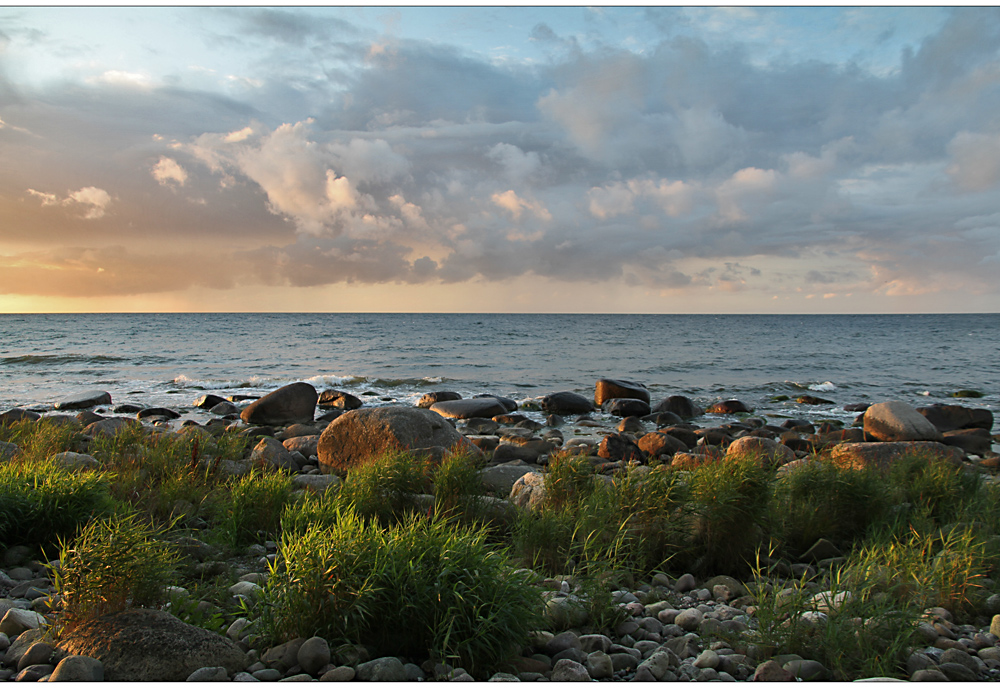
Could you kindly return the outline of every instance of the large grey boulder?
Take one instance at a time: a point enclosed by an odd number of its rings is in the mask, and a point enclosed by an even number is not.
[[[53,408],[59,410],[84,409],[100,405],[109,405],[113,402],[110,393],[103,391],[92,391],[88,392],[83,392],[65,397],[54,403]]]
[[[541,406],[544,411],[549,414],[554,414],[562,416],[583,414],[591,412],[594,408],[592,401],[582,395],[566,391],[546,395],[541,400]]]
[[[639,399],[649,404],[650,400],[649,391],[640,383],[626,380],[602,378],[596,382],[594,404],[599,407],[603,406],[604,402],[610,399]]]
[[[195,671],[205,666],[222,667],[231,675],[247,668],[247,656],[229,639],[201,628],[184,623],[169,613],[150,609],[131,609],[89,620],[70,630],[59,642],[59,648],[71,654],[82,655],[99,660],[104,668],[104,678],[109,681],[184,681]]]
[[[241,418],[248,423],[260,425],[283,425],[300,422],[311,422],[314,416],[318,397],[315,387],[305,382],[297,382],[282,387],[253,402],[241,412]]]
[[[728,460],[740,460],[754,458],[760,461],[762,465],[767,466],[782,465],[795,460],[796,456],[793,450],[786,446],[768,438],[750,436],[746,436],[737,439],[728,446],[725,457]]]
[[[864,413],[864,431],[879,440],[885,442],[932,441],[940,442],[943,434],[926,418],[913,407],[901,401],[890,401],[872,405]]]
[[[398,406],[388,406],[375,408],[364,408],[346,412],[328,425],[320,436],[317,448],[320,468],[324,473],[345,472],[356,465],[364,463],[388,452],[437,448],[447,450],[457,446],[475,453],[480,451],[469,442],[442,416],[430,410]]]
[[[430,410],[439,414],[444,417],[458,419],[481,418],[490,418],[507,413],[507,407],[494,397],[476,398],[437,402],[431,406]]]

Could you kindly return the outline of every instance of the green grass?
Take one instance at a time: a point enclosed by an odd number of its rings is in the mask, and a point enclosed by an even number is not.
[[[261,543],[279,534],[282,512],[291,499],[292,483],[288,475],[280,472],[263,472],[255,469],[228,486],[228,494],[217,498],[214,505],[217,539],[232,549],[239,549],[253,543]]]
[[[172,581],[179,558],[174,547],[162,539],[166,528],[152,526],[138,513],[129,513],[102,520],[95,520],[84,526],[72,542],[62,542],[59,557],[59,568],[53,572],[55,587],[63,599],[64,607],[60,620],[63,629],[68,629],[91,618],[129,608],[154,606],[166,600],[165,588]]]
[[[504,551],[488,546],[485,530],[462,527],[441,519],[430,520],[412,515],[386,528],[348,508],[334,510],[330,523],[309,525],[303,533],[284,533],[280,546],[281,566],[273,567],[265,589],[263,634],[274,641],[315,635],[371,645],[377,653],[454,662],[479,675],[517,653],[530,630],[537,627],[541,603],[538,591],[513,570]]]
[[[51,547],[60,539],[72,536],[78,528],[91,520],[112,514],[119,506],[111,496],[111,487],[108,477],[96,472],[72,472],[48,460],[29,461],[22,459],[0,464],[0,548],[21,545]]]

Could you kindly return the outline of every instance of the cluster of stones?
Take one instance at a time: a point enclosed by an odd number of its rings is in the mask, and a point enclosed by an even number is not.
[[[544,498],[544,468],[554,450],[584,454],[605,479],[629,465],[655,463],[685,470],[709,461],[752,455],[788,470],[821,454],[843,465],[883,467],[916,446],[937,458],[991,471],[1000,467],[1000,456],[992,452],[992,412],[954,405],[936,405],[915,409],[901,402],[846,407],[862,413],[852,428],[790,419],[772,426],[736,399],[703,408],[684,396],[670,396],[653,407],[646,386],[629,380],[597,380],[593,399],[571,392],[558,392],[521,403],[491,394],[465,400],[453,392],[429,393],[413,406],[365,407],[359,398],[333,389],[320,393],[306,383],[291,384],[259,399],[205,395],[194,404],[214,416],[206,424],[187,419],[176,432],[208,441],[226,431],[236,431],[259,440],[242,460],[215,462],[214,468],[239,476],[260,465],[288,471],[299,488],[320,492],[336,488],[349,469],[389,450],[403,449],[438,458],[455,449],[482,455],[487,465],[479,472],[501,517],[516,508],[535,508]],[[44,639],[45,628],[59,604],[45,564],[27,561],[25,547],[6,552],[0,579],[0,677],[10,680],[411,680],[473,680],[463,669],[435,663],[418,665],[399,657],[375,657],[363,646],[330,647],[323,638],[301,638],[263,652],[253,651],[253,625],[238,618],[222,638],[156,610],[132,610],[89,622],[56,645]],[[609,636],[592,631],[578,604],[581,594],[571,579],[538,581],[549,618],[563,633],[538,632],[507,672],[498,673],[492,680],[789,680],[827,677],[827,669],[807,657],[767,657],[762,648],[724,641],[753,627],[753,600],[743,583],[722,576],[700,584],[688,573],[676,581],[661,575],[636,589],[615,592],[617,601],[632,616]],[[928,647],[912,652],[907,665],[914,680],[1000,679],[1000,615],[989,628],[955,625],[946,610],[934,609],[920,628]],[[148,432],[172,432],[170,423],[182,417],[178,410],[123,404],[110,409],[118,416],[104,417],[90,409],[113,404],[103,391],[64,399],[54,405],[56,411],[78,410],[79,414],[48,413],[45,419],[78,428],[79,450],[54,457],[72,470],[96,469],[100,462],[86,452],[88,440],[142,423]],[[805,573],[817,599],[817,624],[832,598],[820,588],[824,573],[840,553],[821,546],[798,563],[772,562],[786,569],[788,587]],[[276,554],[275,542],[249,548],[254,570],[237,568],[240,579],[230,590],[233,601],[253,602]],[[208,576],[233,566],[204,543],[188,537],[181,543],[196,572]],[[17,409],[0,414],[0,424],[42,418],[39,412]],[[701,416],[720,418],[731,421],[702,428],[690,421]],[[0,442],[0,462],[17,454],[17,446]],[[1000,598],[989,599],[990,613],[1000,612]],[[179,515],[194,505],[176,504]]]

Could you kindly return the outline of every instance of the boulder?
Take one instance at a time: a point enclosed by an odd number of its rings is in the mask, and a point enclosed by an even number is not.
[[[213,394],[207,394],[200,397],[193,402],[193,406],[203,409],[210,409],[226,401],[224,398]]]
[[[479,471],[480,479],[487,490],[493,493],[503,495],[509,495],[515,483],[524,475],[531,472],[537,472],[538,468],[530,465],[504,464],[484,468]]]
[[[356,409],[345,413],[329,424],[320,436],[317,449],[320,467],[324,473],[344,472],[355,466],[391,451],[425,449],[434,447],[446,450],[457,446],[478,453],[478,449],[464,438],[451,424],[440,415],[430,410],[410,407],[385,406],[385,407]]]
[[[85,409],[100,405],[109,405],[113,402],[110,393],[103,391],[92,391],[90,392],[84,392],[65,397],[54,403],[53,408],[57,410],[66,410]]]
[[[940,442],[942,438],[941,432],[926,418],[910,405],[900,401],[890,401],[872,405],[865,411],[863,419],[865,432],[880,441],[889,442],[931,441]]]
[[[253,449],[249,458],[253,464],[261,465],[265,464],[295,472],[299,471],[299,464],[280,441],[272,437],[263,437]]]
[[[964,453],[960,449],[935,442],[924,442],[851,442],[835,445],[829,449],[830,459],[839,465],[854,468],[863,468],[876,467],[885,471],[896,461],[910,454],[926,455],[930,460],[945,460],[960,466]]]
[[[540,440],[536,440],[523,444],[518,444],[507,442],[499,444],[494,450],[491,462],[499,464],[519,460],[527,463],[534,464],[540,456],[547,454],[553,449],[552,445],[547,442]]]
[[[363,406],[363,402],[357,397],[346,392],[335,390],[324,390],[319,396],[317,402],[319,406],[336,408],[344,410],[351,410],[359,408]]]
[[[548,414],[555,414],[560,416],[586,414],[592,411],[594,407],[593,403],[584,396],[572,392],[564,391],[546,395],[541,400],[541,406],[544,412]]]
[[[663,413],[668,412],[673,413],[683,419],[689,419],[703,414],[704,412],[695,402],[686,396],[678,395],[673,395],[668,397],[652,409],[652,413]]]
[[[59,648],[67,653],[94,658],[103,665],[105,681],[185,681],[195,670],[208,666],[222,666],[231,675],[243,670],[248,666],[247,656],[231,640],[212,632],[183,622],[167,612],[150,609],[131,609],[85,621],[66,632],[59,642]]]
[[[727,414],[748,413],[752,410],[739,400],[731,399],[732,400],[723,401],[712,404],[706,409],[706,413],[713,414]]]
[[[84,428],[83,433],[94,438],[102,436],[113,437],[122,432],[126,432],[131,428],[139,424],[137,420],[132,418],[117,417],[113,418],[106,418],[90,423]]]
[[[617,461],[629,461],[634,460],[640,462],[645,461],[645,456],[639,446],[627,436],[619,434],[609,434],[602,439],[598,451],[598,456],[612,462]]]
[[[428,409],[438,402],[459,400],[463,398],[460,393],[449,391],[439,391],[424,394],[417,402],[417,407]]]
[[[89,470],[95,469],[99,467],[98,461],[91,455],[66,451],[51,455],[50,459],[56,463],[70,470],[76,471]]]
[[[600,408],[608,399],[638,399],[650,404],[650,395],[645,386],[640,383],[626,380],[601,378],[596,382],[594,404]]]
[[[511,490],[508,500],[519,507],[534,511],[539,510],[545,498],[544,473],[528,472],[517,479]]]
[[[236,405],[231,402],[224,400],[208,409],[210,413],[217,416],[237,415],[240,413],[240,409]]]
[[[103,666],[99,660],[89,657],[77,655],[70,655],[62,659],[56,666],[54,671],[50,677],[49,682],[73,681],[78,682],[104,682],[104,671]]]
[[[515,412],[518,408],[517,402],[510,398],[489,394],[478,394],[472,397],[476,399],[491,398],[495,399],[503,405],[506,413]]]
[[[936,427],[940,432],[945,433],[956,430],[979,428],[990,431],[994,423],[994,415],[989,409],[970,408],[957,405],[934,404],[926,407],[919,407],[915,409]]]
[[[141,419],[154,416],[164,417],[170,419],[177,419],[181,417],[181,414],[171,409],[164,407],[148,407],[138,411],[136,415],[136,419]]]
[[[301,454],[306,457],[317,455],[317,450],[319,438],[319,434],[311,434],[291,437],[282,441],[282,445],[290,452],[297,451]]]
[[[299,422],[309,422],[313,420],[318,396],[314,386],[304,382],[297,382],[282,387],[253,402],[242,411],[241,418],[248,423],[260,425],[283,425]]]
[[[640,417],[648,415],[651,411],[648,402],[639,399],[629,398],[613,398],[605,400],[601,407],[603,413],[621,417]]]
[[[788,447],[773,440],[761,437],[746,436],[734,440],[726,449],[726,460],[740,460],[750,458],[759,458],[764,466],[781,465],[795,460],[796,456],[793,450]]]
[[[637,444],[640,449],[650,457],[664,456],[672,456],[678,452],[686,452],[688,448],[686,444],[680,440],[668,434],[661,432],[652,432],[645,435],[639,439]]]
[[[430,410],[437,413],[446,418],[462,419],[477,418],[487,418],[491,419],[495,416],[502,415],[507,412],[507,408],[495,397],[476,398],[437,402],[431,406]]]
[[[968,454],[973,454],[979,456],[983,456],[992,450],[993,439],[989,431],[982,428],[969,428],[945,432],[942,442],[947,445],[960,448]]]
[[[18,422],[26,420],[31,421],[35,421],[41,418],[41,414],[24,409],[15,408],[0,414],[0,428]]]

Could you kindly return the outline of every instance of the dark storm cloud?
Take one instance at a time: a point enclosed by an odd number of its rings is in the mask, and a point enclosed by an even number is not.
[[[77,245],[82,231],[96,242],[129,244],[126,253],[99,256],[116,267],[130,259],[163,284],[238,284],[297,285],[514,279],[532,273],[570,282],[621,282],[665,289],[811,288],[906,293],[958,287],[997,292],[998,221],[1000,74],[1000,12],[992,8],[956,10],[941,31],[907,53],[895,73],[874,74],[860,66],[780,58],[764,66],[737,40],[719,47],[677,32],[691,26],[681,13],[649,9],[666,36],[654,49],[641,54],[604,45],[586,52],[544,23],[525,29],[525,36],[552,49],[548,63],[493,62],[439,43],[371,36],[343,21],[316,21],[304,10],[225,10],[238,19],[232,41],[263,47],[246,89],[221,92],[157,85],[131,89],[107,83],[67,85],[0,102],[0,154],[26,161],[21,169],[0,171],[0,203],[16,227],[0,230],[8,239]],[[120,266],[115,280],[86,261],[80,273],[103,289],[132,293],[144,282]],[[216,259],[186,262],[176,245],[161,253],[136,247],[197,240]],[[107,192],[103,216],[89,218],[71,194],[90,188]],[[0,285],[15,292],[43,274],[40,266]],[[24,254],[23,265],[44,264],[51,248]]]

